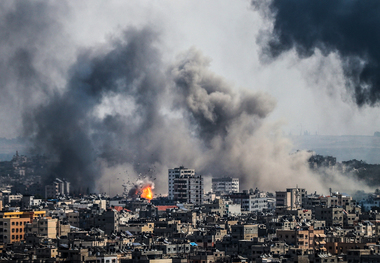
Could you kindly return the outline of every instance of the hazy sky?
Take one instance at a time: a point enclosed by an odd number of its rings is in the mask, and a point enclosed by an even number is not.
[[[380,131],[379,108],[367,105],[377,105],[378,93],[370,84],[377,82],[376,66],[377,52],[361,52],[361,42],[353,46],[335,42],[333,36],[337,35],[344,40],[352,36],[343,30],[341,35],[327,30],[329,26],[310,23],[306,32],[326,32],[328,37],[310,34],[305,41],[298,29],[309,22],[306,16],[299,16],[300,20],[290,24],[293,12],[276,0],[278,17],[266,7],[272,1],[143,1],[9,1],[0,3],[0,123],[0,137],[27,136],[34,151],[52,153],[59,161],[54,173],[67,177],[77,185],[86,184],[98,188],[111,180],[114,186],[120,188],[119,177],[129,173],[135,176],[152,170],[164,180],[157,180],[156,185],[165,193],[167,169],[181,164],[193,167],[206,175],[221,176],[239,176],[244,184],[266,188],[283,187],[285,182],[291,186],[294,179],[322,190],[341,183],[339,177],[319,178],[308,171],[306,161],[309,155],[302,153],[290,156],[292,145],[282,134],[297,135],[304,131],[326,135],[373,135],[374,131]],[[329,8],[329,1],[309,1],[319,6],[302,4],[306,14],[312,16],[315,9],[325,15],[323,8]],[[356,98],[364,91],[374,91],[374,100],[366,95],[361,102]],[[352,90],[347,83],[355,86],[356,102]],[[327,21],[336,15],[331,11]],[[289,0],[290,4],[297,5],[297,1]],[[348,182],[347,188],[356,186]],[[367,50],[374,51],[370,44]]]
[[[352,97],[344,87],[344,81],[339,55],[333,53],[326,57],[317,50],[315,55],[305,59],[298,58],[294,50],[286,51],[270,63],[260,58],[261,48],[259,44],[262,32],[271,28],[272,20],[263,18],[251,5],[251,1],[244,0],[232,1],[117,1],[71,1],[49,2],[51,7],[49,17],[58,25],[55,32],[49,32],[53,37],[43,44],[51,56],[60,61],[60,74],[75,60],[75,56],[82,48],[94,48],[100,43],[105,43],[111,38],[116,37],[126,28],[133,26],[139,28],[148,26],[159,32],[159,47],[164,58],[171,61],[180,53],[192,47],[196,47],[211,59],[210,67],[216,73],[222,76],[237,89],[242,88],[265,91],[276,99],[277,105],[270,117],[270,120],[284,120],[283,130],[287,133],[298,134],[302,131],[308,130],[311,134],[338,135],[372,135],[375,131],[380,130],[379,111],[377,107],[364,106],[359,109],[352,101]],[[10,138],[18,136],[20,125],[13,113],[1,116],[2,125],[0,131],[0,136]],[[13,97],[15,105],[12,111],[18,111],[23,101]],[[29,36],[24,35],[24,42]],[[57,80],[62,76],[57,76]],[[59,82],[54,84],[59,86]]]
[[[265,91],[277,100],[277,106],[269,119],[274,120],[284,120],[283,130],[287,133],[300,134],[301,130],[326,135],[372,135],[376,130],[380,130],[379,109],[366,106],[359,108],[355,106],[345,88],[339,56],[335,54],[325,57],[319,52],[307,59],[299,59],[293,50],[286,52],[273,62],[265,63],[260,60],[261,49],[257,42],[259,33],[271,26],[271,21],[263,19],[251,6],[251,1],[120,1],[94,2],[70,1],[70,22],[64,23],[66,32],[78,46],[90,46],[118,33],[119,29],[131,26],[142,27],[146,25],[152,26],[160,32],[161,47],[164,56],[169,60],[190,47],[196,47],[212,60],[211,69],[222,76],[237,88],[241,87]]]

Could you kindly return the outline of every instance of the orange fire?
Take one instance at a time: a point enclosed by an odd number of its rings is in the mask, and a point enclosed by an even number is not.
[[[153,194],[151,186],[147,186],[142,189],[141,197],[146,199],[151,200],[153,198]]]

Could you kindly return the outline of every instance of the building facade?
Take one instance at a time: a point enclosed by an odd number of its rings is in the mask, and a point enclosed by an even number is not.
[[[286,191],[276,191],[276,207],[279,208],[284,208],[290,210],[294,210],[301,209],[302,207],[302,200],[306,197],[307,193],[305,189],[296,187],[297,188],[287,188]]]
[[[26,224],[25,229],[25,233],[28,234],[34,234],[38,236],[43,236],[49,238],[55,238],[57,237],[58,219],[53,219],[49,217],[45,217],[41,218],[36,218],[31,222]]]
[[[63,196],[65,195],[69,195],[70,193],[70,182],[56,178],[54,182],[50,185],[46,185],[45,188],[45,198],[55,198],[61,195]]]
[[[25,231],[26,225],[32,221],[33,219],[45,216],[46,212],[44,211],[29,211],[27,212],[0,212],[0,243],[4,244],[8,244],[16,242],[20,242],[25,239]]]
[[[190,203],[198,205],[203,204],[204,185],[202,176],[196,174],[194,169],[184,168],[182,165],[181,167],[168,170],[168,175],[169,199],[183,203]]]
[[[262,212],[266,210],[273,208],[274,199],[273,198],[263,197],[257,197],[257,195],[248,193],[249,192],[244,192],[242,193],[232,193],[228,196],[233,203],[235,204],[239,204],[241,207],[241,211],[258,212]]]
[[[225,178],[212,178],[212,192],[217,193],[224,193],[239,192],[239,178],[223,177]]]

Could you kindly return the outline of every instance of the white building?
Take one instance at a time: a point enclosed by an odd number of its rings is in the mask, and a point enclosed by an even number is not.
[[[54,182],[50,185],[46,185],[45,188],[45,198],[55,198],[60,195],[69,195],[70,193],[70,182],[56,178]]]
[[[265,210],[270,210],[273,205],[275,202],[274,197],[273,199],[265,197],[252,197],[254,198],[250,198],[250,202],[249,211],[252,212],[261,212]]]
[[[276,191],[276,207],[280,207],[285,208],[290,210],[294,210],[301,209],[302,204],[302,200],[306,197],[307,193],[305,189],[296,187],[297,188],[287,188],[286,191]]]
[[[171,200],[178,201],[182,203],[190,203],[198,205],[203,204],[204,186],[203,179],[201,175],[196,174],[194,169],[184,168],[182,165],[181,167],[168,170],[168,175],[169,197]]]
[[[212,191],[215,193],[228,193],[239,192],[239,178],[223,177],[225,178],[212,178]]]
[[[274,204],[275,200],[274,198],[262,197],[257,197],[257,195],[246,193],[234,193],[230,195],[229,196],[229,197],[232,201],[235,204],[239,204],[241,207],[241,211],[257,212],[261,212],[267,210],[272,209]]]

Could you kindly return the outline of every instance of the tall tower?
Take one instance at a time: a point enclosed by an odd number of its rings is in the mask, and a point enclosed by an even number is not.
[[[196,174],[194,169],[191,169],[180,166],[180,167],[168,170],[168,187],[169,199],[180,202],[185,203],[190,203],[199,205],[203,203],[204,185],[202,176]]]

